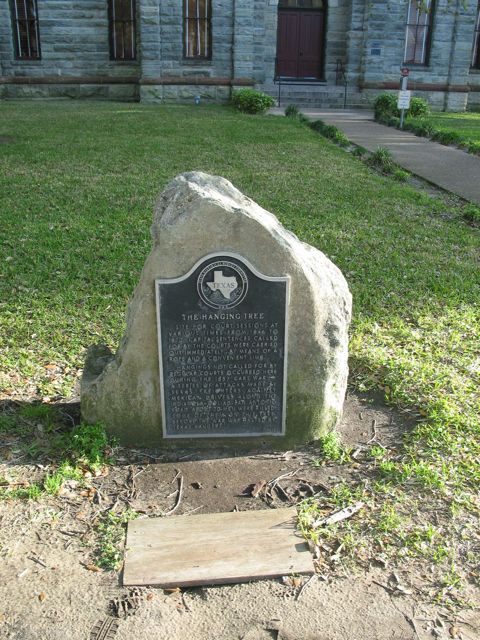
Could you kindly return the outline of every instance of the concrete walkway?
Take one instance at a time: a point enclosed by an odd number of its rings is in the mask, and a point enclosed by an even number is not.
[[[476,204],[480,205],[480,157],[473,155],[452,147],[445,146],[397,129],[378,124],[373,119],[373,112],[366,110],[301,109],[303,113],[311,120],[320,119],[326,123],[337,126],[354,143],[363,147],[372,152],[381,146],[390,150],[395,161],[402,167],[440,187]],[[276,108],[275,112],[283,114],[283,110]]]

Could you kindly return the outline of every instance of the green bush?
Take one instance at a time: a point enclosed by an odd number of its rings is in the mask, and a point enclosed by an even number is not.
[[[379,95],[374,101],[374,110],[375,120],[383,116],[391,116],[398,117],[399,113],[397,106],[397,95],[384,93]]]
[[[300,112],[298,106],[294,104],[289,104],[285,109],[285,116],[288,117],[297,118]]]
[[[273,98],[263,93],[250,88],[246,88],[234,92],[232,96],[232,103],[236,109],[242,112],[252,114],[258,114],[263,113],[274,106],[275,102]]]
[[[388,118],[398,118],[400,113],[397,107],[397,94],[384,93],[379,95],[374,102],[374,109],[375,119],[378,120]],[[422,98],[412,97],[410,101],[410,106],[408,112],[407,111],[409,117],[422,117],[430,114],[430,108],[428,102]],[[397,126],[389,123],[384,122],[390,126]]]
[[[404,129],[413,132],[415,135],[429,138],[433,136],[435,129],[433,125],[426,121],[410,119],[410,118],[405,121],[404,125]]]
[[[460,134],[452,130],[435,129],[431,135],[431,139],[445,145],[459,144],[462,142],[462,138]]]
[[[430,114],[430,107],[428,103],[425,99],[417,97],[412,97],[410,101],[410,106],[408,112],[409,117],[421,117],[426,116]]]

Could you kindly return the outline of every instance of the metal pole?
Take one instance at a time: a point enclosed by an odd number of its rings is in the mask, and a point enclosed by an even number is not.
[[[401,91],[406,91],[407,89],[408,81],[408,77],[404,75],[401,79]],[[401,108],[400,125],[400,129],[403,129],[404,119],[405,109]]]

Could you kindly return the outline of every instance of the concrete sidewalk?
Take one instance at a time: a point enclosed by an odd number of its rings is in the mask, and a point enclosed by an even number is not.
[[[373,112],[365,110],[301,109],[303,114],[313,120],[320,119],[328,124],[334,125],[344,132],[352,142],[363,147],[372,152],[381,146],[390,150],[395,161],[402,167],[438,186],[472,202],[480,205],[480,157],[473,155],[452,147],[445,146],[397,129],[378,124],[373,119]],[[271,111],[280,114],[284,110],[277,109]]]

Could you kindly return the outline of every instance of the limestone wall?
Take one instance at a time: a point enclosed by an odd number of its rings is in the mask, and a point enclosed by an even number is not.
[[[107,7],[106,0],[37,0],[40,36],[41,60],[15,60],[9,0],[0,0],[0,52],[2,76],[8,81],[2,86],[5,97],[67,96],[72,97],[94,96],[115,99],[134,98],[138,88],[128,80],[139,73],[139,62],[110,61]],[[39,84],[10,84],[13,77],[38,79]],[[126,76],[127,82],[121,82]],[[110,78],[114,81],[108,84]]]

